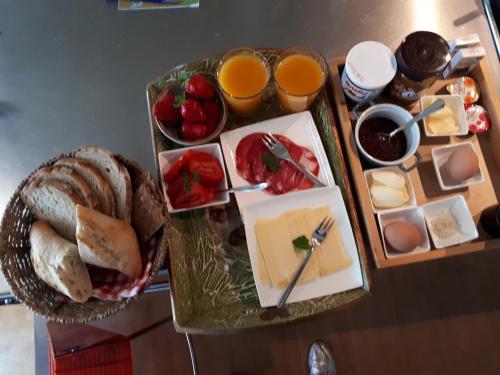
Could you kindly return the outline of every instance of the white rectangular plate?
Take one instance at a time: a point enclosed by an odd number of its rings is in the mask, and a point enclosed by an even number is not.
[[[231,131],[225,132],[220,135],[220,140],[232,186],[236,187],[250,184],[240,176],[236,169],[236,149],[240,140],[251,133],[260,132],[269,132],[277,134],[281,134],[291,139],[295,143],[312,151],[318,160],[320,169],[318,178],[328,186],[335,186],[334,180],[327,157],[315,124],[310,111],[305,111],[264,121],[236,129]],[[259,191],[255,192],[236,193],[236,199],[241,212],[245,206],[253,203],[277,197],[277,195],[270,194],[266,191]]]
[[[299,209],[320,207],[325,205],[329,207],[333,215],[347,253],[352,260],[352,264],[345,269],[309,282],[296,286],[291,293],[287,303],[301,301],[341,292],[362,286],[363,281],[357,248],[347,211],[339,187],[324,187],[299,191],[276,197],[271,200],[257,202],[244,207],[243,212],[248,249],[258,295],[262,308],[276,305],[285,289],[275,288],[260,281],[257,257],[257,243],[255,231],[255,226],[257,219],[269,219],[278,217],[285,212]]]

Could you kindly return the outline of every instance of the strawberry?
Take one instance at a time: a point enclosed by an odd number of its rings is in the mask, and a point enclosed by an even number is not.
[[[195,122],[203,122],[207,120],[206,116],[201,105],[199,101],[195,99],[186,99],[181,106],[181,112],[182,116],[185,120],[189,120]]]
[[[206,124],[207,130],[206,135],[212,134],[214,132],[218,125],[216,121],[209,120]]]
[[[185,140],[192,141],[205,137],[207,134],[207,128],[206,124],[199,122],[195,122],[187,120],[184,120],[180,128],[179,133],[181,138]]]
[[[198,74],[191,77],[185,84],[184,88],[187,94],[195,98],[202,99],[211,99],[214,95],[214,90],[210,81],[203,76]]]
[[[213,121],[217,122],[217,121],[219,117],[219,108],[218,104],[214,101],[213,100],[203,101],[202,106],[203,110],[206,116],[208,121]]]
[[[171,122],[175,122],[181,118],[181,112],[179,108],[175,106],[175,102],[176,98],[175,95],[168,94],[165,90],[158,97],[156,101],[153,106],[153,112],[155,117],[160,121]]]

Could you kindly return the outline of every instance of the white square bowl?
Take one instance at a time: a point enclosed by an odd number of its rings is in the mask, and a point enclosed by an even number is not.
[[[478,232],[469,209],[463,196],[461,195],[456,195],[425,204],[423,207],[424,214],[428,229],[435,247],[440,248],[448,247],[470,241],[478,237]],[[445,239],[438,237],[433,229],[431,224],[434,217],[444,210],[449,210],[456,220],[459,227],[459,233]]]
[[[471,142],[463,142],[455,144],[447,145],[433,148],[431,151],[432,160],[439,184],[442,190],[448,191],[449,190],[457,189],[484,182],[484,177],[480,168],[479,173],[472,177],[457,184],[451,181],[442,173],[441,169],[448,160],[451,154],[459,148],[469,148],[477,154]]]
[[[222,152],[219,143],[211,143],[202,145],[182,148],[178,149],[160,152],[158,155],[161,175],[161,180],[164,197],[167,204],[168,213],[176,213],[229,203],[230,199],[229,193],[225,192],[219,193],[215,195],[213,200],[206,204],[190,208],[176,209],[172,207],[170,200],[167,194],[167,190],[168,184],[164,181],[163,176],[178,159],[189,150],[205,152],[214,156],[219,162],[222,168],[224,175],[224,179],[217,185],[213,187],[217,190],[223,190],[228,188],[227,179]]]
[[[446,105],[451,109],[454,114],[459,127],[458,131],[454,133],[444,134],[434,134],[429,131],[427,125],[427,117],[423,119],[424,130],[427,137],[438,137],[457,136],[464,135],[468,134],[468,128],[464,106],[463,100],[460,95],[432,95],[428,96],[422,96],[420,100],[420,107],[422,111],[431,104],[438,99],[443,99]]]
[[[394,258],[407,256],[430,251],[430,243],[426,228],[426,225],[423,211],[421,207],[412,207],[404,209],[392,210],[390,212],[378,213],[378,222],[381,233],[382,240],[384,251],[386,258]],[[406,253],[394,251],[389,248],[385,241],[384,228],[389,224],[397,221],[402,221],[415,224],[418,228],[422,236],[422,240],[419,246],[412,251]]]
[[[411,179],[408,173],[404,172],[397,167],[384,167],[380,168],[376,168],[370,169],[364,171],[365,182],[366,182],[369,193],[373,211],[374,213],[387,212],[403,208],[412,207],[416,206],[416,202],[417,203],[413,186]],[[376,171],[392,171],[404,177],[405,179],[408,192],[410,199],[405,205],[399,207],[387,208],[378,208],[374,205],[370,190],[371,174]]]

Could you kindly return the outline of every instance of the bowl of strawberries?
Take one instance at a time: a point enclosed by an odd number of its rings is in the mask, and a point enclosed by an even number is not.
[[[227,106],[216,83],[206,76],[201,74],[194,74],[185,80],[179,81],[173,81],[165,87],[163,91],[159,94],[153,106],[153,116],[160,131],[169,139],[179,144],[189,146],[208,143],[220,134],[227,120]]]

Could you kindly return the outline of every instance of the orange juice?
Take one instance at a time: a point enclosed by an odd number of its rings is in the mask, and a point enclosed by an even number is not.
[[[285,50],[282,56],[279,57],[275,67],[274,73],[277,86],[277,92],[280,103],[285,110],[291,112],[303,111],[309,107],[316,97],[319,90],[325,81],[326,69],[321,65],[322,57],[316,53],[319,56],[314,56],[315,51],[312,50],[306,51],[307,54],[300,53],[300,48],[296,47],[289,50]],[[293,52],[298,49],[297,53]]]
[[[223,94],[231,109],[235,114],[245,116],[250,114],[256,110],[260,104],[266,87],[269,80],[269,68],[265,59],[261,54],[253,50],[241,49],[228,52],[222,59],[218,68],[217,77],[218,83],[222,90]]]

